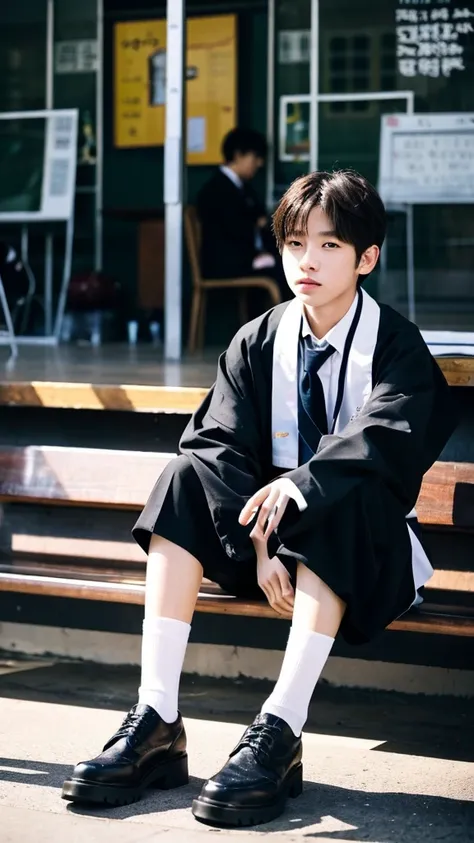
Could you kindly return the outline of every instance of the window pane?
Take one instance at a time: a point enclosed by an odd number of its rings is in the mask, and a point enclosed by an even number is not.
[[[472,80],[474,76],[474,38],[465,24],[474,19],[474,0],[444,8],[452,21],[456,5],[458,23],[455,38],[448,37],[452,30],[445,26],[443,37],[417,45],[415,59],[397,31],[395,12],[403,7],[392,0],[320,0],[320,81],[322,93],[329,94],[341,91],[380,91],[413,90],[415,94],[415,112],[473,112]],[[417,320],[422,328],[474,330],[474,204],[419,206],[415,207],[415,265]],[[383,114],[406,113],[406,100],[353,102],[348,105],[335,103],[320,106],[319,135],[319,166],[330,170],[336,160],[340,167],[354,167],[377,185],[378,175],[381,119]],[[380,274],[369,282],[369,290],[403,312],[407,312],[406,267],[406,235],[404,214],[391,211],[387,249],[388,271],[383,278]],[[334,58],[334,46],[348,42],[349,66],[335,74],[330,59]],[[420,26],[427,11],[418,9],[412,4],[410,13],[420,15]],[[427,12],[440,11],[433,2]],[[411,30],[402,37],[411,37]]]
[[[307,171],[307,162],[303,160],[284,160],[280,158],[278,143],[281,128],[284,134],[290,132],[290,125],[280,126],[280,101],[283,96],[308,95],[310,90],[310,41],[311,19],[311,0],[276,0],[275,7],[275,102],[274,115],[275,137],[274,180],[274,201],[277,201],[291,181],[303,172]],[[306,116],[301,120],[302,126],[301,133],[306,146],[309,146],[309,121]],[[309,108],[302,110],[303,115],[309,114]],[[339,73],[338,68],[333,69]]]
[[[34,110],[45,108],[46,86],[46,0],[22,0],[22,2],[4,2],[0,4],[0,111]]]

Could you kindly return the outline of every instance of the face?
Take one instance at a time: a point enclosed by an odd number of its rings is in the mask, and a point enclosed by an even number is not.
[[[295,234],[288,237],[283,247],[282,258],[287,283],[296,296],[307,306],[319,308],[347,300],[349,307],[356,292],[358,274],[371,272],[377,262],[379,251],[378,246],[371,246],[363,255],[357,266],[355,247],[340,240],[335,235],[331,221],[318,206],[311,210],[308,219],[307,232]]]
[[[258,171],[264,164],[264,159],[256,155],[256,152],[248,152],[244,154],[237,151],[233,162],[233,166],[238,175],[245,181],[252,180]]]

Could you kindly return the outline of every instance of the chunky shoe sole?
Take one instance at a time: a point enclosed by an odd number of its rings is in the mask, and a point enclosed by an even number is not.
[[[212,825],[229,827],[250,826],[266,823],[280,816],[284,811],[287,798],[296,798],[301,795],[303,789],[302,772],[302,764],[298,764],[283,783],[277,796],[272,802],[260,806],[238,807],[218,801],[199,797],[193,801],[192,812],[197,820]]]
[[[64,782],[61,797],[66,800],[79,803],[91,803],[112,806],[120,806],[130,804],[139,800],[144,790],[150,787],[154,787],[165,790],[181,787],[189,783],[187,754],[155,768],[137,785],[130,787],[120,785],[96,783],[78,778],[69,778]]]

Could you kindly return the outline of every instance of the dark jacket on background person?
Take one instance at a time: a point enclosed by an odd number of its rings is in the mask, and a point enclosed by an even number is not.
[[[253,274],[252,262],[257,253],[255,241],[256,227],[258,218],[266,214],[265,209],[252,188],[245,183],[238,187],[219,169],[203,187],[197,197],[197,208],[202,228],[201,261],[202,276],[207,279],[218,278],[231,278]]]

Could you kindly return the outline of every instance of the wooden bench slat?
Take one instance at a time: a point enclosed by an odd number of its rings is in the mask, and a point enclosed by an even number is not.
[[[28,502],[138,510],[144,505],[153,486],[173,455],[156,453],[32,446],[28,448],[0,448],[0,501]],[[426,473],[417,505],[420,522],[427,525],[446,526],[474,529],[474,464],[468,463],[438,462]]]
[[[134,509],[141,509],[160,474],[174,455],[93,449],[78,449],[32,446],[26,449],[16,448],[0,448],[0,500],[10,501]]]
[[[131,567],[129,563],[117,563],[112,566],[110,560],[74,558],[54,559],[49,557],[27,558],[20,556],[4,557],[0,565],[0,574],[14,574],[19,577],[34,576],[51,579],[62,578],[75,581],[91,580],[101,582],[131,583],[144,584],[146,575],[146,560],[144,554],[142,561]],[[435,570],[433,576],[426,584],[425,589],[474,594],[474,572],[461,571]],[[206,578],[204,582],[206,591],[212,590],[218,594],[220,587]]]
[[[425,475],[416,507],[419,520],[424,524],[449,526],[454,525],[459,527],[470,528],[474,527],[474,464],[469,463],[441,462],[437,461]]]
[[[425,587],[429,589],[434,589],[446,591],[454,591],[474,593],[474,571],[452,571],[435,569],[434,574]]]
[[[161,413],[191,414],[196,410],[208,392],[208,387],[184,386],[165,386],[130,384],[100,384],[72,382],[24,381],[6,381],[0,384],[0,406],[38,407],[83,410],[121,411]],[[453,358],[442,357],[437,360],[450,386],[474,386],[474,359],[469,357]],[[209,375],[209,384],[214,378],[214,369]]]
[[[208,391],[208,387],[182,387],[135,385],[131,384],[99,384],[68,382],[31,381],[23,382],[0,383],[0,406],[44,407],[60,409],[125,411],[157,413],[192,414],[204,399]]]
[[[141,605],[144,604],[145,589],[143,584],[116,583],[41,576],[0,573],[0,589],[4,591],[29,594],[67,597],[71,598]],[[459,635],[474,638],[474,615],[462,615],[458,607],[427,607],[408,613],[391,624],[388,629],[396,630]],[[279,619],[280,617],[268,604],[257,601],[244,601],[222,594],[200,592],[196,607],[197,611],[219,614]]]
[[[394,622],[387,628],[394,631],[419,632],[446,635],[454,635],[464,637],[474,637],[474,619],[473,615],[463,616],[449,615],[446,608],[441,613],[438,606],[433,608],[426,606],[419,610],[414,610],[409,612]]]
[[[450,386],[459,386],[470,387],[474,386],[474,359],[471,357],[461,357],[457,358],[443,357],[437,357],[436,360],[442,371]]]

